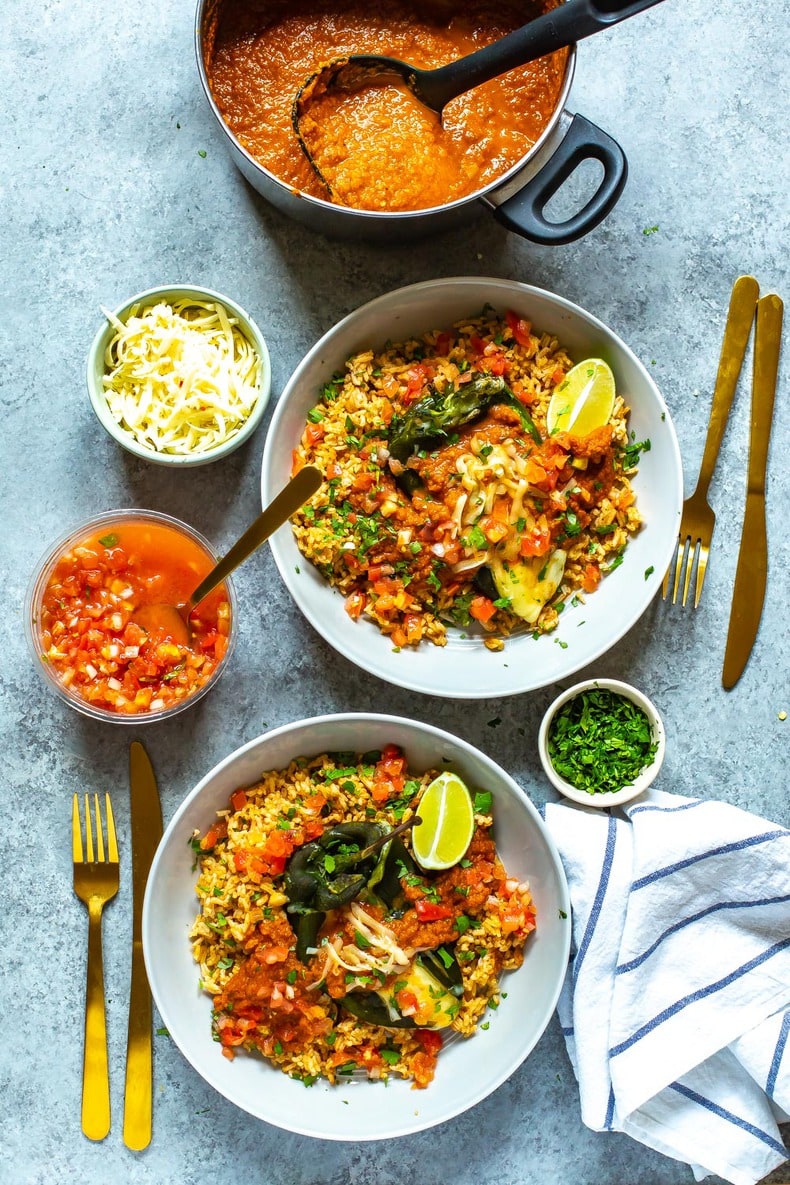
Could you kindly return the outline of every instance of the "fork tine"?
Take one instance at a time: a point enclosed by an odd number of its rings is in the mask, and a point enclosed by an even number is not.
[[[105,793],[108,851],[108,857],[111,862],[118,862],[119,858],[114,820],[109,793]]]
[[[103,832],[98,793],[94,793],[94,808],[96,825],[97,839],[97,860],[102,863],[105,861],[105,854]]]
[[[85,797],[85,815],[86,837],[86,850],[87,862],[94,863],[94,850],[89,797],[86,792]]]
[[[699,604],[706,572],[709,553],[709,547],[700,542],[694,601],[694,606],[695,610]]]
[[[683,580],[682,605],[684,608],[687,604],[689,588],[691,581],[692,571],[694,567],[697,548],[698,540],[689,540],[688,557]]]
[[[678,541],[677,553],[674,570],[674,577],[672,587],[672,604],[677,604],[678,592],[684,567],[684,560],[688,540],[686,536],[681,536]]]
[[[72,839],[73,863],[82,863],[84,858],[78,795],[75,793],[73,796],[72,811]]]

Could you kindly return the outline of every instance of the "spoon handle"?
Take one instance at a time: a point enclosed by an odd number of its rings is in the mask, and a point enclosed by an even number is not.
[[[317,491],[323,481],[323,474],[317,467],[306,465],[293,477],[199,585],[191,596],[186,608],[188,614],[218,585],[249,556]]]
[[[430,106],[438,110],[453,98],[509,70],[565,47],[630,17],[657,4],[661,0],[567,0],[562,4],[495,42],[463,58],[432,71],[418,82],[419,91],[424,91]]]

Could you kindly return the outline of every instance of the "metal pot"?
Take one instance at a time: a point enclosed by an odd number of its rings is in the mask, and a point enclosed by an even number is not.
[[[575,67],[575,46],[570,49],[560,99],[546,129],[527,154],[505,174],[478,192],[430,210],[398,212],[373,212],[344,207],[294,190],[261,165],[240,143],[225,122],[210,89],[206,66],[221,0],[198,0],[195,33],[195,45],[199,74],[209,105],[225,136],[232,160],[255,190],[286,215],[330,237],[396,244],[439,233],[469,220],[481,203],[508,229],[530,241],[546,245],[565,244],[581,238],[600,223],[616,204],[627,180],[627,161],[621,148],[612,137],[584,117],[565,110]],[[587,159],[600,161],[604,173],[594,194],[581,209],[562,221],[549,221],[544,214],[546,206],[570,175]]]

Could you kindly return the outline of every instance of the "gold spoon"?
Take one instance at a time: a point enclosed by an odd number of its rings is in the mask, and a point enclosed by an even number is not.
[[[227,553],[212,569],[184,603],[178,605],[163,603],[140,606],[133,615],[133,620],[145,630],[162,629],[179,645],[190,645],[192,640],[190,616],[203,599],[246,559],[317,491],[323,480],[323,475],[317,467],[306,465],[296,474],[264,510]]]

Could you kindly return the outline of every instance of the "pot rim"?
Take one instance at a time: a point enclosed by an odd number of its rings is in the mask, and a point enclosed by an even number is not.
[[[211,6],[218,7],[222,0],[197,0],[195,27],[195,51],[200,81],[211,110],[232,148],[243,156],[249,167],[262,175],[286,193],[320,210],[331,211],[334,215],[371,221],[394,221],[404,222],[456,210],[477,200],[491,199],[491,195],[501,188],[508,187],[508,197],[519,188],[515,183],[520,173],[529,167],[555,133],[565,111],[575,71],[577,44],[570,45],[561,91],[553,113],[538,139],[527,152],[504,173],[479,190],[442,205],[407,211],[368,211],[340,205],[306,193],[287,184],[258,161],[241,143],[227,124],[213,96],[209,82],[203,50],[206,15]]]

